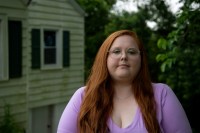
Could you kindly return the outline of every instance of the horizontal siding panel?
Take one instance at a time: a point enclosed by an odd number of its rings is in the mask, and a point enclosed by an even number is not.
[[[82,66],[82,69],[76,70],[77,71],[72,71],[68,72],[69,74],[69,78],[78,77],[82,77],[84,74],[84,70]]]
[[[81,65],[85,62],[81,59],[74,59],[73,60],[72,59],[70,63],[72,64],[70,65]]]
[[[70,98],[65,96],[63,97],[58,97],[51,99],[43,99],[41,102],[41,100],[29,102],[28,107],[29,109],[43,106],[57,104],[57,103],[61,103],[65,101],[68,101],[69,99]]]
[[[18,104],[10,106],[9,105],[10,113],[13,115],[23,113],[27,112],[26,111],[26,104],[24,103],[22,104]],[[0,115],[3,116],[4,112],[5,109],[3,108],[5,107],[1,107],[0,110]]]
[[[1,81],[0,84],[0,90],[1,92],[1,88],[8,88],[14,86],[19,86],[21,89],[26,87],[26,76],[25,78],[24,76],[20,78],[10,79],[7,81]]]
[[[76,47],[72,44],[70,51],[73,52],[78,53],[82,53],[82,55],[84,51],[83,47],[76,46]]]
[[[50,79],[40,80],[36,79],[30,83],[30,90],[35,89],[37,89],[41,87],[55,86],[58,85],[58,86],[61,85],[65,85],[70,84],[76,82],[76,83],[83,82],[83,77],[71,77],[71,78],[55,79]]]
[[[83,85],[83,79],[80,79],[80,81],[77,81],[69,84],[63,85],[65,84],[60,85],[62,84],[57,85],[45,86],[38,86],[40,87],[30,89],[29,94],[29,95],[33,96],[34,95],[42,94],[57,91],[55,92],[59,92],[63,93],[60,91],[64,91],[72,89],[79,87]]]
[[[80,29],[70,29],[70,32],[72,36],[74,35],[78,35],[82,38],[84,39],[84,30]],[[69,29],[65,29],[63,30],[67,30]],[[84,26],[84,21],[83,24]]]
[[[25,70],[27,64],[26,59],[27,61],[27,55],[26,50],[23,49],[22,52],[22,66]]]
[[[34,88],[32,87],[36,87],[36,88],[40,86],[45,86],[54,85],[52,86],[62,84],[66,84],[67,82],[66,80],[68,79],[64,78],[64,76],[61,78],[56,78],[50,77],[39,75],[36,76],[40,76],[40,78],[38,78],[35,76],[31,76],[30,79],[30,89]],[[52,82],[50,83],[48,85],[48,82]]]
[[[84,42],[83,44],[84,40],[73,37],[69,38],[71,39],[70,44],[71,48],[75,47],[76,48],[80,47],[81,48],[83,49],[84,47]]]
[[[25,94],[26,92],[26,86],[25,85],[21,86],[16,86],[15,85],[11,86],[1,87],[0,92],[0,97],[10,96],[17,95]]]
[[[29,8],[29,11],[32,12],[40,12],[54,14],[59,14],[57,13],[62,14],[64,15],[62,16],[77,16],[82,17],[76,10],[66,9],[68,8],[64,9],[55,7],[42,6],[38,5],[36,6],[31,6],[31,8]]]
[[[83,86],[85,86],[84,82],[80,84],[78,84],[74,82],[74,83],[69,84],[66,89],[66,90],[63,91],[70,90],[76,90]],[[70,95],[71,95],[71,94],[70,93]]]
[[[72,28],[76,29],[80,29],[84,30],[84,26],[83,23],[77,22],[78,23],[63,21],[51,20],[43,19],[37,20],[39,19],[34,19],[30,18],[29,21],[33,26],[47,26],[45,27],[59,26],[69,28],[71,29]]]
[[[44,1],[39,1],[41,2],[36,5],[43,6],[47,6],[56,8],[60,8],[73,10],[73,6],[72,8],[71,4],[67,3],[69,2],[64,1],[60,1],[56,0],[58,1],[46,0],[42,0]]]
[[[0,3],[0,7],[1,9],[3,5],[3,7],[11,8],[15,8],[22,9],[26,8],[25,4],[23,3],[21,2],[23,1],[17,0],[1,0]]]
[[[58,70],[56,72],[56,70],[53,72],[49,72],[45,70],[43,70],[38,73],[32,73],[29,78],[30,82],[31,81],[35,79],[39,80],[52,79],[61,79],[66,76],[67,76],[66,71]],[[39,75],[41,76],[38,76]]]
[[[35,19],[33,18],[40,19],[54,20],[61,21],[76,22],[84,23],[84,19],[77,16],[65,16],[61,14],[54,14],[39,12],[30,12],[29,15],[30,18]]]
[[[69,71],[62,69],[59,70],[52,70],[51,72],[44,70],[36,71],[32,71],[31,75],[29,76],[29,80],[31,81],[35,79],[41,80],[48,79],[56,79],[60,78],[69,77],[74,76],[72,75],[81,76],[76,74],[83,72],[82,69],[78,69],[75,71]],[[80,68],[82,68],[81,66]],[[41,76],[38,76],[39,75]]]
[[[83,61],[83,56],[84,58],[83,53],[71,53],[70,55],[72,60],[75,59],[82,59]]]
[[[55,85],[47,86],[43,86],[32,89],[29,91],[29,95],[44,94],[44,93],[55,92],[55,91],[60,92],[62,90],[66,90],[66,85],[62,84],[57,85],[56,83]]]
[[[14,120],[15,121],[11,121],[14,122],[20,126],[20,127],[25,128],[27,127],[25,127],[26,125],[26,118],[27,120],[26,113],[24,112],[16,114],[11,114],[15,116],[13,116]],[[3,118],[3,116],[0,116],[0,120],[4,119]]]
[[[39,94],[31,96],[33,95],[29,95],[29,102],[36,101],[42,101],[47,99],[51,99],[62,96],[63,95],[65,95],[65,93],[61,93],[61,91],[55,91],[51,92],[41,93]]]
[[[24,59],[22,62],[23,67],[22,65],[23,69],[22,67],[22,77],[24,77],[24,79],[27,74],[26,67],[27,66],[24,62]],[[26,66],[25,67],[25,65],[26,65]],[[21,77],[20,76],[20,78],[21,78]],[[13,80],[14,80],[14,79],[13,78]]]
[[[26,122],[27,118],[26,112],[22,112],[22,113],[15,114],[14,117],[15,121],[20,124],[21,123],[22,123]],[[22,127],[25,126],[27,125],[22,125]]]
[[[30,107],[28,108],[32,108],[36,107],[49,105],[59,103],[66,102],[66,105],[68,100],[69,102],[69,100],[74,93],[77,89],[83,86],[83,84],[79,84],[75,83],[74,84],[70,84],[70,85],[67,89],[62,91],[62,95],[61,95],[58,97],[54,97],[50,99],[49,98],[47,99],[42,99],[42,101],[39,97],[37,100],[29,102],[28,106]]]
[[[16,95],[11,97],[7,96],[9,97],[1,97],[0,103],[0,107],[3,107],[5,103],[8,104],[12,106],[13,105],[26,103],[26,95],[22,94],[18,94],[20,95]]]
[[[81,65],[74,65],[73,67],[71,66],[69,71],[70,71],[83,70],[83,65],[79,66]]]
[[[74,94],[74,92],[78,89],[76,88],[72,89],[67,89],[60,91],[55,91],[43,93],[38,94],[34,95],[30,95],[29,98],[29,102],[38,101],[42,101],[48,99],[52,99],[61,97],[66,96],[72,96],[70,95]]]
[[[1,13],[8,15],[7,16],[11,18],[12,16],[12,18],[16,18],[25,19],[27,15],[25,11],[26,10],[22,10],[13,8],[8,9],[10,8],[2,7],[0,5]]]
[[[84,46],[85,47],[83,43],[84,40],[79,40],[81,41],[78,40],[76,41],[70,41],[72,42],[71,47],[72,48],[76,47],[74,48],[81,47],[82,47],[83,51],[84,50]]]
[[[70,41],[84,41],[84,36],[82,35],[75,35],[77,34],[73,35],[73,33],[70,39],[72,40]],[[81,43],[84,44],[83,42]]]
[[[27,38],[23,38],[22,43],[22,50],[23,54],[22,52],[23,59],[26,55],[27,57],[27,51],[26,53],[27,45],[27,41],[25,39]],[[24,31],[23,30],[23,32],[24,32]]]
[[[73,70],[83,70],[84,64],[84,58],[83,60],[84,55],[83,54],[79,52],[76,52],[70,55],[71,58],[70,61],[70,66],[66,68],[67,67],[64,67],[60,69],[54,69],[58,72],[61,71],[66,70],[66,73],[68,73],[68,71],[72,71],[70,70],[72,69],[68,70],[69,68],[73,68]],[[31,58],[28,59],[29,63],[28,62],[27,66],[30,70],[29,74],[38,74],[42,72],[42,71],[46,71],[48,70],[43,70],[39,69],[33,70],[31,68]],[[25,70],[23,71],[25,72]],[[64,71],[63,73],[65,73]],[[25,73],[24,74],[25,77]]]

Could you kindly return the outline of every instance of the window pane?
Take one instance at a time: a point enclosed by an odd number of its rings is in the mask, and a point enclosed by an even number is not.
[[[44,64],[56,64],[56,31],[49,30],[45,30],[44,33]]]
[[[44,53],[44,63],[47,64],[55,64],[56,62],[56,48],[45,48]]]
[[[51,46],[50,47],[54,46],[55,48],[56,42],[56,32],[54,31],[44,31],[44,39],[45,47]]]

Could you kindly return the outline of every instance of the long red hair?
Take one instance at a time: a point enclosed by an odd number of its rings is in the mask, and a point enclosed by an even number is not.
[[[114,40],[118,37],[124,35],[130,35],[136,42],[141,52],[141,67],[139,72],[133,82],[133,92],[136,100],[140,108],[142,115],[146,128],[149,133],[160,133],[160,128],[156,116],[156,106],[153,89],[150,78],[148,69],[147,60],[144,48],[136,34],[134,32],[127,30],[121,30],[113,33],[104,41],[97,54],[94,63],[89,77],[86,84],[85,94],[80,110],[78,117],[78,131],[81,133],[105,133],[109,130],[107,126],[107,121],[112,112],[113,108],[113,101],[114,91],[112,87],[109,72],[108,74],[107,62],[108,52]]]

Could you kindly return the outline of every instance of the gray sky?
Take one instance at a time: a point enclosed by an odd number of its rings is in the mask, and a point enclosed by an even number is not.
[[[114,10],[119,11],[119,12],[123,10],[130,11],[130,12],[133,11],[137,11],[136,2],[133,2],[136,0],[126,0],[126,2],[123,2],[123,0],[118,0],[116,4],[114,6]],[[170,6],[170,8],[174,14],[175,13],[178,11],[182,4],[178,3],[179,0],[166,0],[167,4],[168,2]],[[142,4],[142,2],[138,3],[141,4]]]

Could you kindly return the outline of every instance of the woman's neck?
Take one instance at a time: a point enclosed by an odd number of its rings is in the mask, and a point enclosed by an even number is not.
[[[126,99],[132,96],[133,96],[132,85],[131,83],[125,82],[117,82],[113,84],[114,92],[114,97],[118,99],[122,99],[120,100],[125,99]]]

